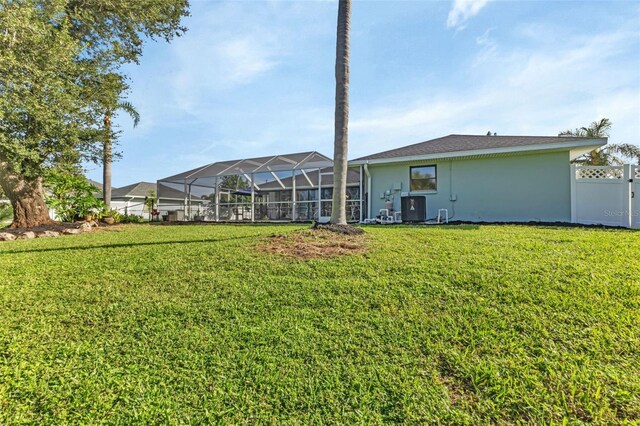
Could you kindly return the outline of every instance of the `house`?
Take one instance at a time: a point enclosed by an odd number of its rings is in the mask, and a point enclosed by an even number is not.
[[[96,181],[89,178],[86,179],[89,184],[97,190],[93,193],[97,198],[101,198],[103,188],[103,184],[97,181]]]
[[[358,158],[349,162],[347,185],[347,221],[354,222],[372,220],[382,214],[391,222],[430,222],[438,217],[471,222],[530,222],[599,223],[626,227],[634,220],[638,222],[635,194],[638,183],[631,187],[632,177],[640,178],[640,169],[628,166],[610,167],[606,170],[581,168],[571,164],[572,160],[607,143],[607,139],[557,136],[499,136],[495,135],[451,135]],[[159,180],[157,186],[161,215],[171,213],[172,220],[251,221],[328,221],[331,212],[333,189],[333,162],[328,156],[312,151],[307,152],[215,162]],[[605,207],[600,200],[612,199]],[[628,212],[619,218],[617,212]]]
[[[149,213],[145,208],[145,200],[151,193],[156,194],[156,184],[149,182],[138,182],[122,187],[112,189],[111,200],[111,208],[122,214],[136,215],[141,216]]]
[[[165,198],[160,199],[158,196],[158,185],[155,183],[142,181],[121,187],[112,189],[111,208],[122,214],[131,214],[141,216],[145,216],[149,214],[148,210],[145,207],[145,200],[152,194],[157,197],[156,209],[162,214],[167,214],[169,210],[175,209],[176,205],[180,205],[184,202],[185,196],[183,191],[174,190],[170,188],[161,189]],[[205,205],[205,200],[193,200],[195,205]],[[98,198],[102,198],[102,194],[98,194]]]
[[[480,222],[527,222],[531,221],[550,222],[572,222],[571,161],[583,154],[607,143],[607,138],[589,138],[546,136],[453,135],[443,137],[358,158],[350,162],[350,166],[361,167],[363,177],[362,190],[367,196],[363,218],[374,218],[382,208],[400,212],[404,220],[421,222],[435,219],[439,212],[453,220]]]

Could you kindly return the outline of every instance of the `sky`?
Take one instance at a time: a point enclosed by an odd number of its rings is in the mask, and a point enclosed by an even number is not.
[[[610,143],[640,143],[640,1],[516,1],[466,0],[442,1],[353,1],[351,28],[349,159],[451,134],[557,135],[559,131],[584,126],[605,116],[613,122]],[[188,32],[170,43],[148,41],[140,64],[125,67],[132,87],[128,98],[142,115],[137,128],[125,114],[116,118],[122,132],[120,147],[123,157],[113,165],[113,185],[117,187],[140,181],[152,181],[212,162],[315,150],[333,156],[334,75],[337,1],[225,1],[191,0],[191,16],[183,20]],[[87,176],[101,182],[101,165],[87,164]]]

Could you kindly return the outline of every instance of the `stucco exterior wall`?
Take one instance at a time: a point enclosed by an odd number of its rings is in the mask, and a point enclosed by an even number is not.
[[[368,166],[371,177],[371,214],[374,218],[380,209],[385,207],[385,198],[381,198],[383,193],[387,199],[392,198],[394,209],[400,211],[400,195],[425,195],[427,199],[427,219],[435,218],[439,209],[448,209],[450,219],[466,221],[516,221],[571,222],[571,194],[569,153],[565,151],[540,154],[523,154],[499,157],[452,160],[422,161],[388,165],[372,164]],[[410,166],[437,165],[437,191],[410,192]]]

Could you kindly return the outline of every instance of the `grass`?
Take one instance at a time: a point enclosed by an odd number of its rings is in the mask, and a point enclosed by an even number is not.
[[[640,233],[630,231],[505,226],[419,227],[368,227],[369,253],[321,260],[296,260],[256,250],[265,236],[298,230],[301,226],[168,226],[130,225],[119,231],[65,237],[0,243],[0,424],[41,423],[121,424],[250,423],[260,424],[429,423],[469,424],[486,423],[638,423],[640,414]]]

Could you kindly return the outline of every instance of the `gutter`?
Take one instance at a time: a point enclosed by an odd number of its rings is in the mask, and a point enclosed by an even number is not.
[[[486,155],[490,155],[531,152],[557,150],[570,151],[576,148],[581,148],[589,150],[597,148],[607,144],[607,138],[600,138],[598,143],[594,144],[594,140],[587,140],[583,142],[569,144],[565,142],[535,145],[529,145],[514,147],[496,148],[450,152],[422,155],[409,156],[363,160],[353,160],[348,163],[352,165],[369,164],[378,164],[401,163],[413,161],[452,159],[463,157],[474,157]]]

